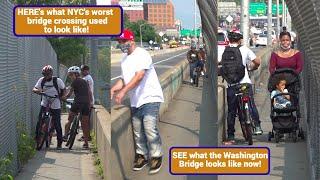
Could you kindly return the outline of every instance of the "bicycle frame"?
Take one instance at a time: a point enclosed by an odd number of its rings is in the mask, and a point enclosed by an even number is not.
[[[36,130],[45,133],[44,139],[37,139],[37,148],[39,151],[42,147],[45,140],[46,142],[46,146],[49,147],[50,145],[52,136],[50,130],[51,132],[52,124],[52,116],[50,111],[53,101],[58,97],[56,96],[49,96],[44,93],[39,94],[42,95],[43,98],[46,98],[47,102],[48,102],[43,113],[42,112],[41,118],[39,124],[39,129]]]

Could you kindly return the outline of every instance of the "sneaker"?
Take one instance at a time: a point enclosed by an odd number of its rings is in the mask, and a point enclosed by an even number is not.
[[[82,136],[82,137],[77,140],[81,142],[84,141],[84,136]],[[91,136],[89,136],[88,141],[91,141]]]
[[[89,149],[89,145],[87,144],[83,144],[82,149]]]
[[[153,157],[152,159],[151,157],[150,163],[151,163],[149,171],[149,174],[154,174],[159,172],[161,168],[162,164],[162,157]]]
[[[193,83],[193,79],[191,77],[190,82],[192,85]]]
[[[62,145],[60,144],[61,145],[57,145],[56,149],[58,150],[62,150]]]
[[[67,142],[68,141],[68,137],[67,136],[63,136],[62,139],[63,142]]]
[[[230,141],[235,141],[235,138],[234,134],[228,134],[227,140]]]
[[[135,171],[139,171],[143,169],[143,167],[147,165],[148,163],[148,162],[143,155],[139,154],[136,154],[134,162],[134,165],[133,170]]]
[[[260,125],[259,125],[255,127],[255,131],[254,134],[257,135],[262,135],[263,133],[262,129],[261,129]]]

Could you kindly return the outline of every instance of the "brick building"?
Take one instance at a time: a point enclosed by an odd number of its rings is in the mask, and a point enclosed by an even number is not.
[[[111,3],[113,5],[118,5],[122,6],[123,9],[125,14],[127,14],[130,22],[134,22],[139,20],[143,20],[144,18],[143,1],[144,0],[112,0]]]
[[[148,21],[151,24],[155,25],[158,29],[162,29],[175,28],[175,21],[174,6],[171,0],[144,0],[144,19]]]

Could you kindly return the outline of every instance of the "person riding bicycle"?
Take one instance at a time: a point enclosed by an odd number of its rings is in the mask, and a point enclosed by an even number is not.
[[[250,70],[254,70],[258,68],[260,64],[260,58],[256,57],[256,56],[252,50],[245,46],[241,46],[241,42],[243,38],[242,34],[238,32],[231,32],[227,35],[230,41],[230,47],[238,47],[240,51],[242,59],[242,64],[246,67],[251,67],[245,69],[244,77],[238,83],[232,84],[228,84],[227,92],[228,112],[227,122],[228,130],[227,128],[228,138],[229,141],[234,142],[235,123],[235,119],[238,109],[240,109],[238,101],[237,93],[239,93],[238,84],[249,84],[249,89],[250,103],[249,103],[251,111],[251,116],[255,123],[255,134],[263,134],[260,124],[259,116],[254,100],[253,96],[253,92],[251,84],[252,84],[248,73],[248,69]],[[241,121],[243,119],[238,119]]]
[[[75,97],[69,113],[68,121],[65,125],[65,135],[64,135],[62,140],[67,141],[70,129],[71,123],[73,122],[74,118],[78,113],[82,113],[81,126],[83,131],[84,141],[83,148],[85,149],[89,148],[88,142],[89,132],[90,132],[89,125],[89,116],[90,106],[92,103],[92,98],[89,86],[86,80],[82,79],[80,75],[81,72],[79,67],[75,66],[73,66],[68,69],[68,77],[72,80],[71,87],[71,88],[67,95],[63,96],[62,99],[65,100],[71,96],[74,92]]]
[[[201,69],[202,67],[201,71],[202,69],[201,73],[203,76],[206,72],[206,69],[204,65],[206,61],[206,53],[204,49],[204,44],[200,44],[199,47],[199,56],[201,64]]]
[[[57,149],[61,149],[62,141],[61,115],[61,102],[59,98],[60,97],[62,96],[65,90],[65,85],[63,81],[59,78],[55,77],[53,77],[53,69],[51,65],[47,65],[43,67],[42,72],[43,77],[40,78],[37,82],[35,86],[32,91],[37,94],[45,93],[46,95],[51,96],[58,96],[58,98],[54,99],[54,100],[51,105],[50,111],[54,125],[54,127],[57,133]],[[48,102],[46,98],[42,98],[41,103],[41,107],[39,115],[39,119],[37,123],[36,130],[36,139],[40,133],[38,132],[39,128],[40,124],[39,124],[43,114],[48,104]]]
[[[194,75],[193,73],[194,69],[200,66],[201,68],[200,56],[199,58],[199,53],[196,48],[196,44],[194,43],[191,44],[191,48],[187,53],[187,59],[189,63],[190,75],[190,82],[193,83],[194,81]]]

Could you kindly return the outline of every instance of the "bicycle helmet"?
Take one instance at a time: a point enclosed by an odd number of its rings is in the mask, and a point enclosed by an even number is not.
[[[42,70],[42,74],[45,75],[46,75],[53,72],[53,69],[51,65],[47,65],[43,67]]]
[[[77,66],[73,66],[68,69],[68,73],[79,73],[80,75],[81,72],[79,67]]]
[[[229,40],[232,41],[240,41],[238,40],[243,39],[243,35],[241,33],[235,32],[229,32],[228,35]]]
[[[197,45],[194,43],[191,44],[191,49],[196,49]]]

